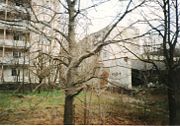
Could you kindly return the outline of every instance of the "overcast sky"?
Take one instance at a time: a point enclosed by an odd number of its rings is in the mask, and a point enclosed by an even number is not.
[[[98,31],[99,30],[111,23],[116,16],[120,11],[120,9],[122,9],[120,5],[122,4],[118,1],[120,0],[111,0],[111,1],[104,3],[100,5],[89,10],[87,16],[91,19],[91,23],[89,31],[90,30],[92,32]],[[89,0],[89,3],[87,2],[88,0],[82,0],[82,4],[85,6],[88,6],[88,4],[90,5],[94,4],[93,1],[94,0]]]
[[[116,16],[122,9],[122,2],[119,2],[119,0],[111,0],[108,2],[106,2],[99,5],[100,6],[93,7],[86,12],[84,12],[88,19],[85,19],[85,21],[87,24],[82,25],[84,21],[84,18],[80,18],[81,21],[78,22],[80,22],[78,26],[82,30],[78,30],[78,32],[84,32],[83,30],[85,25],[88,26],[87,32],[90,33],[95,32],[105,27],[113,21]],[[81,8],[86,8],[93,5],[94,4],[99,3],[97,2],[101,2],[104,0],[81,0]]]
[[[129,0],[110,0],[109,2],[105,2],[105,3],[99,5],[99,6],[92,8],[85,13],[90,20],[90,22],[88,22],[89,29],[88,30],[90,33],[95,32],[105,27],[109,24],[112,23],[115,18],[116,18],[117,14],[123,13],[123,12],[125,9]],[[138,11],[137,11],[134,13],[130,14],[129,13],[123,21],[121,21],[120,25],[125,26],[134,22],[140,18],[139,16],[135,14],[136,12],[138,14]],[[93,5],[93,4],[104,0],[81,0],[81,7],[84,8],[88,7],[89,6]],[[79,27],[83,27],[82,23],[80,23]],[[135,4],[134,2],[131,7]],[[80,19],[83,20],[85,19]],[[138,1],[140,0],[137,0]]]
[[[86,34],[92,33],[98,31],[103,28],[112,23],[116,16],[121,13],[122,14],[126,7],[129,0],[90,0],[81,0],[80,7],[81,5],[81,9],[89,7],[97,3],[104,1],[109,1],[104,3],[103,3],[98,6],[94,7],[83,12],[84,15],[81,15],[78,20],[78,26],[77,24],[78,29],[77,30],[77,34],[81,35],[82,34]],[[119,23],[120,26],[124,26],[125,27],[139,19],[143,17],[140,16],[140,11],[137,10],[132,13],[127,15],[125,19]],[[140,0],[133,0],[133,3],[131,7],[140,2]],[[142,31],[143,27],[141,26],[140,26]],[[138,14],[139,12],[139,16]],[[87,27],[88,25],[88,29]],[[83,35],[82,36],[83,38]]]

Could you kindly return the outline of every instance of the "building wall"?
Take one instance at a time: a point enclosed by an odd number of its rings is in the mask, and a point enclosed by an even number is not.
[[[133,51],[133,52],[138,53],[138,49],[139,40],[137,39],[126,41],[119,41],[117,40],[121,40],[129,38],[133,36],[137,36],[139,34],[137,29],[132,27],[127,29],[121,26],[118,26],[118,27],[114,29],[110,35],[106,40],[109,41],[113,41],[111,42],[118,41],[114,44],[110,44],[102,48],[102,49],[99,56],[99,62],[100,66],[99,75],[103,77],[103,74],[107,72],[108,74],[107,80],[109,81],[108,85],[120,86],[128,88],[132,88],[132,78],[131,67],[132,69],[131,59],[134,59],[135,57],[129,50]],[[107,27],[97,32],[93,33],[87,37],[83,39],[81,43],[82,48],[85,48],[85,50],[90,50],[104,37],[106,33],[109,29],[109,27]],[[128,51],[127,48],[129,49]],[[90,59],[89,57],[88,60]]]
[[[7,82],[15,82],[16,79],[17,81],[17,76],[12,76],[12,69],[15,68],[19,69],[20,73],[20,76],[18,81],[22,82],[23,80],[23,68],[21,67],[25,66],[24,69],[24,76],[25,74],[24,81],[27,82],[35,83],[39,82],[38,78],[36,73],[34,73],[34,69],[36,69],[36,68],[33,63],[33,59],[36,58],[36,57],[38,53],[33,53],[36,51],[41,50],[45,53],[50,53],[50,52],[53,47],[57,47],[56,43],[53,39],[51,42],[47,42],[47,41],[43,35],[37,34],[27,30],[25,26],[30,27],[29,23],[30,23],[29,19],[31,19],[32,20],[36,18],[32,15],[28,15],[26,11],[30,11],[29,5],[27,4],[28,2],[23,3],[23,6],[16,5],[12,0],[5,0],[5,3],[4,1],[0,1],[1,2],[0,7],[0,11],[1,19],[6,19],[14,21],[14,20],[18,20],[18,22],[8,23],[7,24],[7,25],[1,23],[0,26],[0,61],[1,65],[0,70],[1,74],[0,75],[1,78],[0,83]],[[52,14],[52,10],[51,12],[50,9],[45,8],[42,6],[49,7],[50,7],[54,9],[59,9],[59,8],[55,6],[58,6],[57,1],[37,0],[28,1],[32,4],[32,7],[37,15],[39,19],[46,21],[50,19],[49,15],[47,14]],[[50,29],[46,28],[43,29],[42,25],[37,23],[35,25],[45,32],[48,36],[53,36],[54,34]],[[21,52],[21,57],[13,57],[13,51],[17,51]],[[13,37],[18,33],[22,34],[21,35],[18,39],[19,40],[13,40],[17,38]],[[57,23],[54,22],[56,21],[52,21],[52,25],[53,27],[57,27]],[[16,24],[21,24],[17,27]],[[4,75],[4,79],[3,80],[2,75]],[[50,63],[49,63],[45,65],[50,65]],[[28,14],[32,14],[31,12]],[[8,3],[8,5],[5,4]],[[20,13],[17,12],[22,12]],[[4,58],[3,56],[4,53]]]
[[[32,7],[38,19],[39,20],[45,23],[49,22],[48,23],[49,26],[46,26],[41,23],[37,22],[36,17],[32,15],[31,18],[34,22],[31,22],[32,24],[33,25],[40,29],[41,33],[31,32],[30,36],[31,44],[30,52],[32,52],[30,55],[31,62],[31,66],[30,70],[33,71],[31,76],[31,80],[37,83],[39,83],[39,77],[43,71],[45,71],[50,74],[48,74],[44,77],[43,78],[43,83],[49,83],[53,82],[55,77],[56,69],[53,65],[54,65],[52,60],[50,57],[57,56],[59,55],[60,47],[60,46],[55,39],[56,38],[58,38],[58,36],[55,31],[52,30],[52,28],[60,28],[59,23],[57,20],[58,17],[56,17],[52,20],[51,21],[52,16],[49,15],[54,15],[54,12],[58,12],[60,8],[58,0],[52,0],[54,1],[48,0],[32,0]],[[49,55],[49,58],[48,56],[46,55]],[[41,64],[43,65],[38,65]]]
[[[109,76],[108,80],[111,82],[108,84],[113,85],[122,86],[128,88],[132,88],[131,71],[131,61],[127,58],[129,57],[122,57],[124,56],[120,54],[116,54],[116,57],[115,55],[110,57],[106,57],[105,61],[104,59],[103,61],[102,59],[103,67],[109,69]]]
[[[4,78],[4,82],[16,82],[14,83],[19,82],[23,82],[23,69],[21,68],[16,68],[17,72],[19,71],[19,73],[20,71],[19,76],[13,76],[12,73],[12,69],[16,67],[11,67],[13,68],[9,67],[8,68],[4,68],[4,76],[5,74]],[[24,69],[24,81],[25,83],[29,82],[28,74],[29,76],[29,74],[27,69]]]

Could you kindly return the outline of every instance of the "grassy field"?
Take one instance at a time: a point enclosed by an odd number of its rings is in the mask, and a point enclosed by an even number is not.
[[[121,124],[142,124],[140,125],[149,124],[154,124],[159,125],[164,124],[168,124],[167,99],[164,94],[160,94],[153,91],[144,91],[139,93],[134,96],[123,94],[114,93],[105,91],[99,94],[94,91],[90,91],[86,92],[84,91],[76,97],[75,102],[75,112],[74,110],[75,116],[75,124],[112,124],[116,125]],[[41,93],[37,93],[19,94],[11,92],[0,92],[0,124],[27,124],[25,125],[32,124],[30,125],[37,124],[63,124],[63,117],[64,97],[64,93],[60,90],[56,90],[52,91],[42,91]]]

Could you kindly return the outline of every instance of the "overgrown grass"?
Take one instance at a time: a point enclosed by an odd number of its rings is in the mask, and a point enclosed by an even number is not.
[[[62,91],[58,90],[53,90],[55,91],[42,91],[39,93],[31,93],[25,94],[10,92],[12,91],[7,92],[1,91],[0,94],[0,109],[10,109],[25,108],[27,109],[35,107],[41,107],[45,106],[56,105],[63,104],[64,102],[64,96]]]
[[[5,92],[0,92],[0,108],[9,108],[11,104],[11,100],[10,99],[12,95],[10,94],[12,93],[7,92],[9,93]]]
[[[94,91],[90,91],[84,92],[83,90],[75,99],[75,124],[85,124],[84,119],[86,110],[86,124],[131,124],[142,124],[140,125],[149,124],[157,124],[155,125],[167,124],[167,113],[166,109],[167,105],[166,98],[162,97],[162,95],[156,95],[146,92],[143,94],[139,94],[134,97],[128,95],[115,93],[104,91],[100,95]],[[22,94],[20,93],[6,92],[0,91],[0,124],[62,124],[63,117],[64,103],[64,92],[60,90],[55,90],[51,91],[44,91],[33,93]],[[86,97],[86,102],[84,101]]]

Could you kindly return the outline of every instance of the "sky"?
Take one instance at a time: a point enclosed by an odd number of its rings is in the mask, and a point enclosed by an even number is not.
[[[121,13],[122,14],[126,7],[129,0],[79,0],[81,1],[80,5],[82,10],[83,9],[89,7],[97,3],[104,1],[109,1],[104,3],[103,3],[98,6],[94,7],[83,12],[83,15],[80,16],[78,20],[77,30],[76,30],[79,35],[83,37],[85,33],[86,34],[89,34],[98,31],[112,23],[117,16],[117,15]],[[136,9],[133,13],[128,14],[119,24],[120,26],[124,26],[125,27],[134,22],[138,20],[138,19],[142,19],[140,10]],[[142,25],[138,26],[143,33],[146,28],[146,27],[141,24]],[[136,4],[140,2],[140,0],[133,0],[133,3],[131,7]],[[142,9],[146,9],[148,8],[144,8]]]
[[[89,30],[92,32],[98,31],[99,30],[111,23],[116,16],[120,9],[120,2],[117,0],[112,0],[108,2],[93,8],[89,11],[87,15],[89,16],[87,17],[91,18],[91,21],[92,23]],[[82,3],[88,6],[86,2],[84,3]],[[93,4],[92,1],[91,4]],[[86,0],[82,0],[84,1]]]
[[[113,20],[120,11],[122,8],[121,9],[122,3],[119,2],[119,0],[109,0],[111,1],[102,4],[98,6],[92,8],[88,10],[88,12],[86,14],[89,19],[90,19],[89,22],[89,29],[88,29],[90,33],[95,32],[105,27],[113,21]],[[83,9],[84,8],[85,8],[92,5],[98,1],[98,2],[101,0],[82,0],[81,4]]]
[[[112,23],[117,16],[118,14],[123,13],[129,1],[130,0],[109,0],[109,1],[102,4],[96,7],[92,8],[86,13],[85,14],[89,19],[90,17],[90,21],[88,24],[88,32],[91,33],[96,32],[103,28]],[[139,12],[137,10],[132,13],[129,14],[118,24],[122,26],[127,26],[133,22],[134,22],[139,19],[143,17],[140,16],[140,12]],[[82,8],[85,8],[89,6],[93,5],[93,4],[104,0],[81,0],[81,4]],[[79,27],[83,27],[82,22],[85,20],[83,19],[81,20],[83,20],[80,24]],[[136,3],[134,1],[131,7]],[[79,31],[83,31],[83,29],[81,30],[77,30]],[[140,1],[138,0],[133,0],[135,1]],[[136,4],[138,3],[140,2],[137,2]],[[138,12],[139,14],[138,16]],[[142,27],[141,28],[142,30]]]

